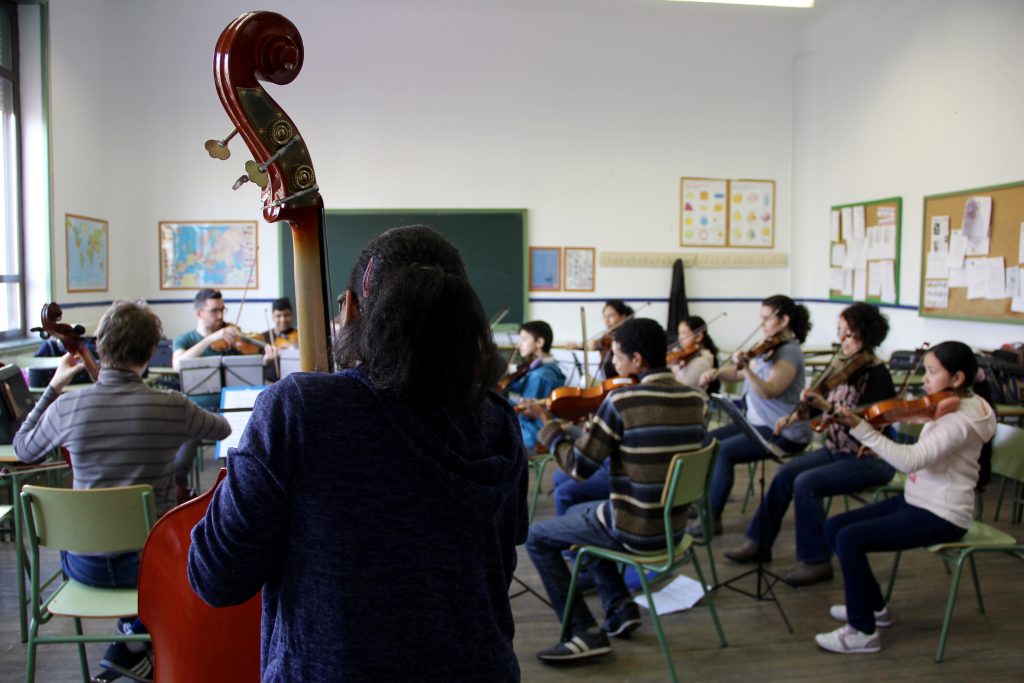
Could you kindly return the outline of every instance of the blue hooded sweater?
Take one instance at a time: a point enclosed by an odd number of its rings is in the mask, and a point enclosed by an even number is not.
[[[519,394],[522,398],[529,399],[548,398],[554,389],[564,386],[566,378],[558,363],[553,360],[540,363],[521,378],[509,385],[508,389],[510,393]],[[537,435],[544,424],[540,420],[529,418],[519,414],[518,419],[524,443],[529,450],[537,445]]]
[[[228,476],[215,493],[205,517],[193,528],[188,571],[193,590],[214,607],[240,604],[263,588],[261,667],[263,681],[519,681],[519,668],[513,648],[514,625],[507,593],[516,564],[515,545],[525,541],[528,479],[525,452],[512,409],[497,393],[487,393],[480,406],[418,412],[374,390],[359,369],[332,374],[295,373],[261,393],[238,448],[229,451]]]

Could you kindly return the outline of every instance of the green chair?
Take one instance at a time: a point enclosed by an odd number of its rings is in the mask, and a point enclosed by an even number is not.
[[[86,642],[133,641],[150,641],[149,634],[107,634],[87,635],[83,633],[81,618],[106,619],[137,616],[138,596],[136,589],[102,589],[86,586],[71,579],[64,579],[57,588],[45,595],[41,585],[40,546],[79,553],[113,553],[143,548],[155,515],[152,488],[148,485],[82,490],[29,486],[23,488],[21,495],[29,545],[31,622],[29,626],[26,677],[28,683],[34,681],[37,646],[58,643],[77,643],[83,680],[90,681],[85,648]],[[39,636],[39,627],[56,616],[73,618],[76,635]]]
[[[1002,481],[993,519],[998,521],[1002,503],[1008,484],[1012,484],[1011,499],[1011,522],[1020,523],[1024,509],[1024,429],[1000,423],[992,443],[992,474],[1002,476]]]
[[[531,455],[528,460],[529,469],[534,473],[534,487],[528,509],[528,522],[532,524],[542,487],[545,471],[548,464],[553,460],[553,456],[549,453]]]
[[[1024,560],[1024,544],[1019,544],[1014,537],[980,522],[975,521],[962,539],[956,542],[929,546],[927,550],[935,554],[943,560],[947,567],[953,565],[952,579],[935,659],[936,664],[942,661],[964,562],[969,561],[974,588],[980,612],[985,612],[974,556],[983,552],[1000,552]],[[897,551],[885,596],[886,603],[890,601],[902,552]]]
[[[654,604],[646,572],[652,570],[660,574],[667,574],[692,561],[721,644],[724,648],[727,643],[714,606],[712,595],[708,590],[691,535],[685,533],[678,543],[673,542],[676,526],[673,522],[673,511],[682,511],[705,495],[709,486],[714,458],[718,447],[717,440],[697,451],[677,454],[671,460],[661,502],[666,535],[667,550],[659,553],[642,554],[619,551],[588,545],[578,547],[577,561],[574,566],[562,622],[561,641],[568,639],[569,622],[580,568],[589,558],[603,559],[633,567],[638,575],[650,609],[651,618],[672,681],[678,680],[674,666]]]

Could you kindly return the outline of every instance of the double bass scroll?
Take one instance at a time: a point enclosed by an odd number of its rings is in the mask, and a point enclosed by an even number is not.
[[[309,152],[295,124],[261,85],[260,80],[284,86],[295,79],[302,67],[304,55],[301,36],[292,22],[278,13],[262,11],[244,13],[229,24],[218,38],[214,56],[214,77],[217,93],[231,121],[253,155],[253,160],[246,163],[246,173],[235,185],[236,189],[249,180],[261,187],[264,219],[269,222],[285,221],[291,225],[295,258],[296,312],[304,329],[299,341],[301,370],[306,371],[327,371],[331,311],[325,248],[323,204]],[[226,159],[229,136],[206,146],[213,156]]]

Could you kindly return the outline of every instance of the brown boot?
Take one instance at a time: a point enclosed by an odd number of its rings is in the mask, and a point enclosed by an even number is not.
[[[756,542],[748,538],[745,538],[743,544],[735,548],[726,551],[722,554],[731,561],[742,564],[757,562],[771,562],[771,549],[761,550]]]
[[[782,577],[783,581],[792,586],[805,586],[832,579],[834,574],[830,560],[820,563],[806,563],[802,562],[797,566],[785,573]]]

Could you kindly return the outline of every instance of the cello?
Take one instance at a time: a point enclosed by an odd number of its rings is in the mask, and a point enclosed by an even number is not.
[[[73,326],[62,322],[63,311],[59,304],[53,302],[44,304],[41,313],[41,328],[32,328],[32,331],[37,331],[43,339],[54,337],[62,342],[66,350],[79,358],[92,381],[97,382],[99,374],[99,368],[83,338],[84,330],[80,325]]]
[[[246,163],[246,173],[235,184],[235,189],[250,181],[260,186],[265,221],[290,223],[295,250],[296,308],[305,329],[299,340],[301,370],[326,372],[330,314],[325,262],[323,205],[309,153],[293,122],[259,84],[261,80],[285,86],[296,78],[303,62],[302,38],[294,25],[278,13],[261,11],[245,13],[230,23],[219,36],[214,54],[214,78],[218,95],[236,129],[226,138],[205,143],[212,158],[228,158],[227,140],[239,132],[255,159]],[[239,606],[212,609],[193,592],[187,578],[187,557],[191,541],[190,530],[204,515],[217,486],[226,474],[223,469],[215,485],[206,493],[170,511],[154,525],[142,554],[139,581],[139,615],[152,636],[155,680],[167,683],[186,680],[259,681],[260,675],[261,594],[257,594]]]

